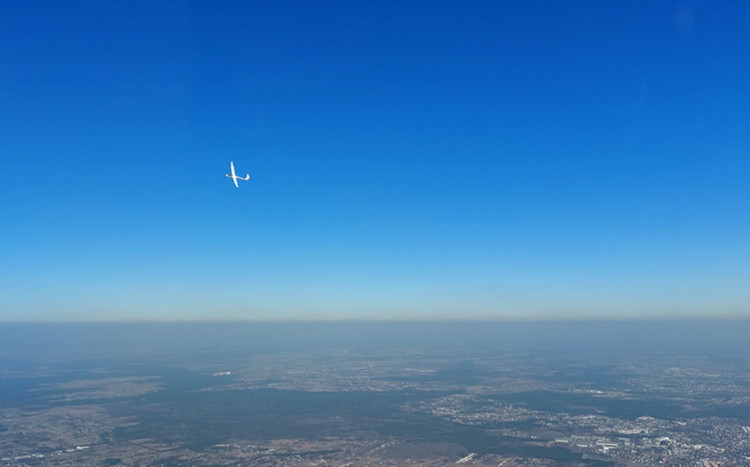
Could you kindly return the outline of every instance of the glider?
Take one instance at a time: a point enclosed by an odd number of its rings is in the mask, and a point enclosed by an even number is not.
[[[235,170],[233,163],[233,161],[230,161],[231,175],[230,174],[226,174],[227,177],[232,178],[234,183],[237,188],[239,187],[237,180],[245,180],[245,181],[249,180],[249,174],[246,174],[246,177],[241,177],[236,175]]]

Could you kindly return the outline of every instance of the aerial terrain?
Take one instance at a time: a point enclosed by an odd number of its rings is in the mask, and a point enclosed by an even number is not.
[[[750,329],[748,322],[500,323],[323,323],[17,324],[0,326],[3,339],[0,372],[0,465],[317,465],[334,466],[397,465],[614,466],[647,465],[741,466],[750,463],[750,358],[743,337]]]

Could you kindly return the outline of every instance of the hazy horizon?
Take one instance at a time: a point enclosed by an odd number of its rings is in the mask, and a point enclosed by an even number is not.
[[[311,318],[307,317],[291,318],[229,318],[225,319],[208,317],[168,319],[158,318],[149,319],[145,318],[135,319],[118,318],[110,319],[78,319],[56,320],[49,319],[37,320],[0,320],[0,325],[5,324],[184,324],[199,323],[220,324],[243,323],[291,324],[360,323],[408,324],[431,323],[536,323],[544,324],[605,323],[689,323],[715,322],[719,323],[740,322],[750,322],[750,317],[742,316],[730,317],[664,317],[660,316],[644,317],[574,317],[575,316],[548,318],[535,316],[510,318],[462,317],[464,318],[443,317],[417,318],[406,316],[400,319],[396,318],[375,318],[371,317],[353,318]]]

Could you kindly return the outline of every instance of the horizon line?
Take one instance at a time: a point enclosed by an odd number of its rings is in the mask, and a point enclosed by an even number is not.
[[[320,318],[316,319],[302,318],[246,319],[237,318],[153,319],[82,319],[60,320],[0,320],[0,325],[13,324],[202,324],[237,324],[241,323],[252,324],[308,324],[381,323],[386,324],[433,323],[437,324],[442,323],[580,323],[589,322],[593,323],[662,322],[727,322],[750,321],[750,316],[736,316],[710,317],[692,316],[683,318],[677,317],[621,317],[593,318],[589,317],[553,318],[437,318],[430,319],[410,318],[396,319],[392,318],[384,319],[362,318]]]

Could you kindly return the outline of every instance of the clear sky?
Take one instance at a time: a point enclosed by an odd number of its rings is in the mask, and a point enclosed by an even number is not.
[[[528,319],[682,317],[750,317],[750,3],[739,1],[385,1],[10,1],[0,4],[0,320],[221,319],[426,319],[455,318]],[[237,189],[226,176],[230,162],[252,178]]]

